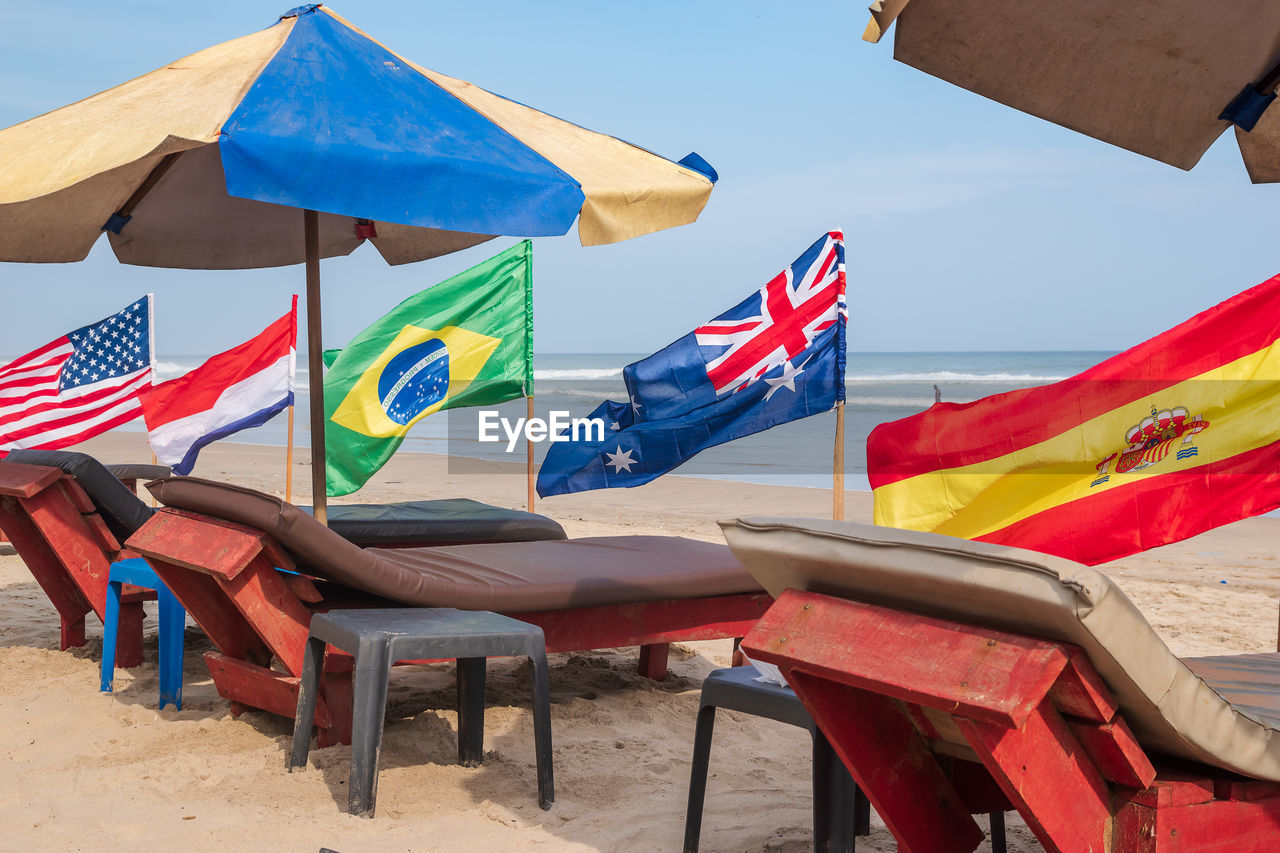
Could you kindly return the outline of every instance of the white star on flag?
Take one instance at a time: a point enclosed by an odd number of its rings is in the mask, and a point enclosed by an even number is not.
[[[629,396],[630,404],[634,414],[639,414],[642,404],[637,403],[634,396]]]
[[[618,444],[616,453],[604,452],[607,459],[606,465],[614,467],[614,473],[618,473],[624,471],[631,473],[631,464],[638,464],[638,460],[632,458],[630,449],[624,451]]]
[[[802,374],[809,359],[808,358],[798,367],[793,366],[789,360],[782,363],[783,375],[773,378],[765,377],[764,381],[771,386],[764,399],[766,402],[779,390],[784,387],[795,393],[796,389],[794,382],[795,378]]]

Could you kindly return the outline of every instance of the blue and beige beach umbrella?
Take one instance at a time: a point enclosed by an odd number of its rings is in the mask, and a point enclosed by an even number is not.
[[[66,262],[82,260],[104,230],[118,259],[126,264],[191,269],[241,269],[307,263],[310,372],[321,376],[319,258],[348,254],[367,239],[393,265],[455,252],[500,235],[530,237],[565,234],[576,221],[583,246],[609,243],[695,221],[713,189],[714,171],[695,154],[678,163],[412,63],[320,5],[292,9],[266,30],[208,48],[134,80],[0,132],[0,262]],[[311,403],[314,498],[321,515],[324,498],[323,404],[317,381]]]

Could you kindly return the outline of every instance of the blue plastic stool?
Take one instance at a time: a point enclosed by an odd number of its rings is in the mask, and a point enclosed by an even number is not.
[[[112,693],[119,614],[123,583],[156,590],[159,613],[160,665],[159,670],[159,708],[163,709],[168,702],[180,711],[181,706],[184,636],[186,611],[143,558],[134,558],[113,563],[110,569],[104,620],[103,651],[101,667],[101,692]]]

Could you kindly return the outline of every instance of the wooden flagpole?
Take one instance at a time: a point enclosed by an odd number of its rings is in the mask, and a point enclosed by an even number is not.
[[[844,402],[839,402],[836,407],[836,423],[835,440],[833,456],[833,520],[844,521],[844,509],[845,487],[844,479],[845,465],[844,414]]]
[[[535,485],[536,481],[534,459],[534,443],[526,438],[527,462],[527,511],[533,512],[535,497]],[[534,400],[533,395],[526,396],[527,406],[526,423],[532,420],[534,416]]]
[[[294,424],[295,406],[291,405],[288,408],[286,468],[286,503],[292,503],[292,472],[294,448]]]

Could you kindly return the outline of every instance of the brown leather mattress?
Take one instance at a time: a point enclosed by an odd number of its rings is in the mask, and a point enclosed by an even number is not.
[[[520,612],[562,609],[763,592],[758,582],[749,575],[726,546],[675,537],[651,536],[598,537],[573,540],[409,548],[359,548],[279,498],[235,485],[186,477],[154,481],[146,486],[162,504],[257,528],[274,537],[308,573],[407,605]]]

